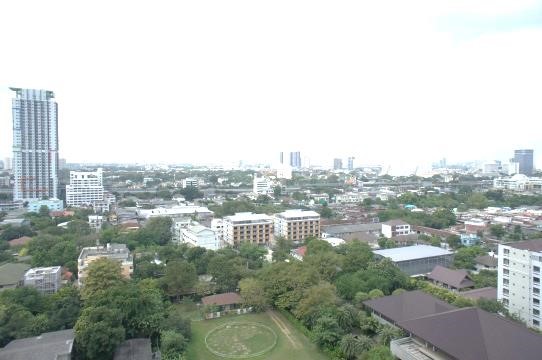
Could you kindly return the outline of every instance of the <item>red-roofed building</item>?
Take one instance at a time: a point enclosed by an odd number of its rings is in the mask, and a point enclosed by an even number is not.
[[[291,256],[300,261],[303,261],[303,259],[307,250],[307,246],[303,246],[295,249],[292,249],[290,253],[291,255]]]
[[[20,246],[24,246],[29,243],[32,239],[33,238],[26,236],[24,236],[19,238],[11,240],[9,242],[10,247]]]

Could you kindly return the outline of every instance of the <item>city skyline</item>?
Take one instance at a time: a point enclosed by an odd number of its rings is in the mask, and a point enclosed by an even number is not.
[[[115,21],[125,9],[121,4],[108,4],[108,13],[103,13],[98,6],[81,9],[63,1],[53,4],[36,3],[30,14],[24,4],[0,4],[0,30],[20,29],[19,37],[29,37],[39,29],[48,27],[48,40],[29,49],[15,37],[2,38],[0,45],[18,55],[0,59],[0,157],[11,156],[11,96],[8,86],[52,90],[61,104],[59,112],[60,156],[70,162],[123,163],[180,163],[275,162],[280,149],[291,149],[311,158],[311,164],[330,166],[334,157],[356,157],[356,164],[382,164],[405,174],[445,156],[449,162],[508,160],[516,149],[535,149],[535,167],[542,167],[541,147],[538,132],[542,111],[538,104],[542,91],[538,85],[542,80],[542,54],[531,44],[542,43],[541,4],[533,1],[501,2],[458,2],[452,7],[446,2],[417,1],[415,6],[393,1],[368,5],[349,2],[331,8],[320,2],[279,3],[269,8],[249,2],[228,5],[216,2],[213,12],[199,3],[149,8],[135,2],[131,8],[133,15],[118,29]],[[31,61],[33,53],[47,53],[40,63]],[[100,29],[91,25],[96,17],[101,19]],[[159,16],[164,20],[155,24],[151,15]],[[25,27],[17,25],[25,13]],[[390,5],[397,9],[397,14],[389,14]],[[288,6],[288,12],[281,11],[280,5]]]

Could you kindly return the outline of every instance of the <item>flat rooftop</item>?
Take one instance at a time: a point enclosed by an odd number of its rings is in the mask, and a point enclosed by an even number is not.
[[[60,266],[54,266],[52,267],[44,267],[32,268],[28,270],[25,274],[25,277],[29,277],[38,276],[46,274],[53,274],[59,272],[61,268]]]
[[[273,221],[272,217],[269,216],[265,214],[257,214],[249,212],[244,212],[242,213],[237,213],[234,215],[224,217],[225,220],[228,220],[234,222],[242,222],[247,221],[245,222],[264,221]]]
[[[311,217],[321,217],[319,216],[321,215],[314,211],[297,209],[293,209],[291,210],[287,210],[276,215],[286,219],[290,218],[294,218]]]
[[[522,250],[527,250],[537,252],[542,252],[542,239],[535,239],[537,240],[532,240],[522,241],[511,243],[503,244],[505,245],[514,248]]]
[[[390,258],[394,262],[398,262],[439,256],[449,255],[453,254],[452,252],[441,248],[427,245],[415,245],[411,246],[396,248],[379,250],[375,250],[373,254],[379,255],[383,257]]]

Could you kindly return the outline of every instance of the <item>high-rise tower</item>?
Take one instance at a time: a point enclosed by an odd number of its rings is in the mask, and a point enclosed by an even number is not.
[[[531,149],[522,149],[518,150],[515,150],[514,154],[514,158],[515,162],[519,163],[519,173],[529,176],[533,175],[533,155],[534,151]]]
[[[58,104],[53,100],[54,95],[53,91],[15,88],[9,88],[16,93],[12,101],[13,123],[13,157],[14,189],[13,196],[14,200],[27,200],[58,197],[58,170],[59,166],[58,147]]]

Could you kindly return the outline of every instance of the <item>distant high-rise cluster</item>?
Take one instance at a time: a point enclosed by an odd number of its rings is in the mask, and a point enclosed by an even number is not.
[[[534,151],[531,149],[520,149],[514,151],[514,161],[519,164],[519,173],[529,176],[533,174],[534,163],[533,159],[533,155]]]
[[[333,162],[333,169],[335,170],[339,170],[343,168],[342,159],[340,158],[335,158]]]
[[[351,171],[354,169],[354,163],[355,157],[348,157],[348,170]]]
[[[298,150],[297,152],[290,152],[290,166],[292,166],[294,168],[301,168],[302,165],[301,160],[301,154]]]
[[[12,101],[13,121],[13,160],[12,165],[14,176],[14,187],[13,196],[14,200],[26,201],[45,198],[58,198],[58,172],[59,168],[58,145],[58,124],[57,103],[53,100],[54,95],[53,91],[15,88],[9,88],[16,93]]]

